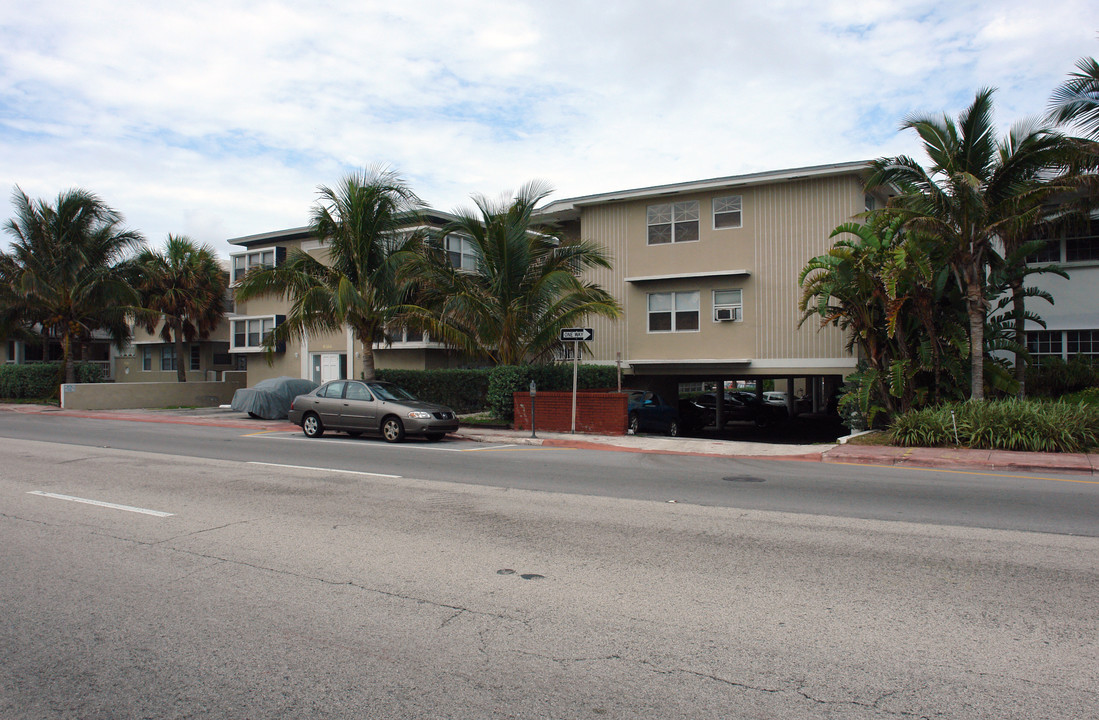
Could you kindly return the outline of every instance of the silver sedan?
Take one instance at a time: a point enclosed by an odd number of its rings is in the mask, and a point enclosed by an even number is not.
[[[388,442],[401,442],[407,434],[422,436],[431,441],[440,440],[445,434],[458,431],[457,415],[449,407],[419,400],[405,389],[391,383],[378,381],[336,380],[327,383],[306,394],[295,397],[288,414],[289,420],[301,426],[305,435],[312,438],[319,437],[327,430],[342,431],[355,438],[365,432],[379,434]]]

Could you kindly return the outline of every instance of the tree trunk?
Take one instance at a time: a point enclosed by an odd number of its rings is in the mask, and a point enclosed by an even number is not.
[[[984,400],[983,364],[984,360],[983,351],[983,339],[985,319],[983,300],[978,293],[976,298],[971,290],[971,295],[967,302],[970,330],[971,380],[971,400]]]
[[[72,358],[72,340],[71,335],[68,331],[64,331],[62,338],[62,365],[66,384],[71,384],[75,383],[75,368]]]
[[[186,367],[183,355],[184,348],[183,335],[180,327],[175,328],[175,347],[177,371],[177,381],[184,384],[187,380],[186,373]]]
[[[1023,295],[1022,279],[1010,281],[1013,307],[1014,341],[1021,348],[1025,349],[1026,343],[1025,320],[1025,299]],[[1025,399],[1025,380],[1027,361],[1025,352],[1016,349],[1015,356],[1015,378],[1018,384],[1017,395],[1019,400]]]
[[[372,343],[363,342],[363,379],[368,381],[375,380],[375,361]]]

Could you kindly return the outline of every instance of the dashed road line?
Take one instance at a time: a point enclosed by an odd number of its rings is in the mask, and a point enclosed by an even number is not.
[[[105,502],[96,500],[40,491],[29,491],[28,494],[86,504],[105,508],[114,509],[160,517],[172,517],[173,513]]]

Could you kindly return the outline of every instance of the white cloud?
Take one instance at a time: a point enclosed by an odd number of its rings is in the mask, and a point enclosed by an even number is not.
[[[605,3],[488,1],[383,3],[193,2],[59,2],[8,9],[0,63],[0,182],[46,198],[74,185],[97,191],[154,241],[182,231],[227,252],[226,238],[305,224],[317,184],[331,183],[355,166],[384,161],[402,170],[425,199],[443,210],[466,203],[471,192],[494,196],[531,178],[545,178],[567,196],[652,184],[917,151],[915,140],[896,131],[909,112],[957,113],[981,86],[995,85],[1001,124],[1043,112],[1048,94],[1080,56],[1095,54],[1095,29],[1082,26],[1094,9],[1081,0],[1036,6],[1017,0],[998,3],[896,1],[747,3],[726,1]]]

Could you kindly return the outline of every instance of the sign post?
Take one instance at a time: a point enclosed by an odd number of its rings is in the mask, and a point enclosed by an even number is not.
[[[536,393],[536,382],[532,379],[530,383],[531,411],[531,438],[536,438],[535,429],[535,415]]]
[[[594,333],[592,328],[565,328],[560,331],[559,340],[563,342],[573,341],[573,374],[572,397],[571,433],[575,434],[576,422],[576,407],[579,349],[579,342],[588,342],[594,339]]]

